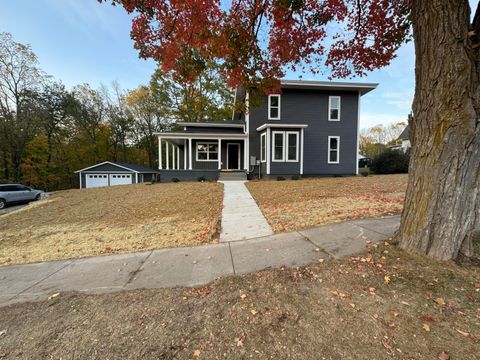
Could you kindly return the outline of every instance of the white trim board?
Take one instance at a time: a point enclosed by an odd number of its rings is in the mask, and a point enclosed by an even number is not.
[[[199,123],[181,122],[177,122],[177,125],[191,127],[206,127],[235,128],[243,128],[245,124],[237,123],[234,124],[230,123],[224,123],[220,122],[216,123]]]
[[[287,128],[295,129],[306,128],[309,126],[305,124],[267,124],[267,123],[262,125],[255,130],[260,131],[270,128],[282,128],[289,129]]]
[[[95,167],[106,164],[110,164],[114,166],[116,166],[120,168],[125,169],[132,172],[136,172],[137,173],[138,171],[128,168],[124,166],[119,165],[110,161],[104,161],[104,162],[96,164],[80,170],[75,171],[74,173],[77,173],[82,172]]]
[[[247,134],[229,134],[221,133],[217,134],[211,133],[155,133],[153,134],[164,139],[168,139],[172,140],[179,139],[189,139],[214,140],[222,139],[223,140],[230,140],[243,139],[247,137]]]

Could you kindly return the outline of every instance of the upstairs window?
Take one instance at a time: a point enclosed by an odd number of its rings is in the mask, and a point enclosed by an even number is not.
[[[261,134],[261,162],[266,162],[266,133],[262,133],[264,134]]]
[[[269,95],[268,100],[268,119],[271,120],[280,120],[280,107],[281,99],[279,94],[275,94],[273,95]]]
[[[218,143],[202,143],[198,142],[196,148],[196,160],[199,161],[217,161],[218,159]]]
[[[329,136],[328,139],[328,163],[331,164],[339,164],[340,138],[339,136]]]
[[[329,121],[340,121],[341,103],[341,97],[339,96],[330,96],[329,99]]]

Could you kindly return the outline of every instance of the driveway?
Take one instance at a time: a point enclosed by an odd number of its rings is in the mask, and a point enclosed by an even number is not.
[[[20,209],[28,205],[28,202],[27,204],[23,204],[8,206],[0,211],[0,215],[15,211],[16,210]]]

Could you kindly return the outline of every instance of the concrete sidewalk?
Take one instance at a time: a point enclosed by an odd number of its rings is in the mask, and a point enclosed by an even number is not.
[[[221,228],[220,241],[225,242],[243,240],[272,235],[273,231],[262,213],[260,209],[248,190],[245,185],[245,181],[224,181],[224,195]]]
[[[319,227],[297,232],[279,234],[248,240],[221,243],[196,247],[163,249],[139,253],[95,257],[12,266],[0,267],[0,306],[27,301],[45,300],[51,295],[58,292],[75,291],[90,293],[104,293],[132,289],[203,285],[219,277],[258,271],[269,267],[292,266],[302,266],[323,259],[336,258],[355,254],[364,250],[367,243],[384,240],[392,235],[399,225],[399,217],[389,217],[382,219],[360,220]]]

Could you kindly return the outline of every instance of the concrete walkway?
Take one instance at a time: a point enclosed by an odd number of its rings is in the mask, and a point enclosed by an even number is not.
[[[225,242],[243,240],[271,235],[273,234],[273,231],[253,198],[245,185],[245,181],[224,181],[224,195],[221,228],[220,241]]]
[[[279,234],[248,240],[221,243],[196,247],[163,249],[139,253],[95,257],[0,267],[0,306],[21,302],[44,300],[56,292],[76,291],[88,293],[102,293],[141,288],[158,288],[182,286],[201,286],[219,277],[258,271],[269,267],[292,266],[302,266],[323,259],[336,258],[355,254],[364,250],[367,243],[384,240],[392,235],[399,225],[399,217],[389,217],[384,219],[360,220],[319,227],[297,232]]]

